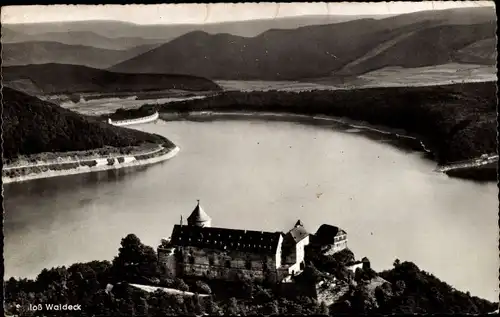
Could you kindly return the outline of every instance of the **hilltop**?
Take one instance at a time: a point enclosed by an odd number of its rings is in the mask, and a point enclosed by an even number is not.
[[[63,303],[81,305],[83,312],[89,315],[129,316],[188,315],[274,315],[332,315],[345,314],[349,315],[370,314],[430,314],[434,313],[483,314],[494,311],[499,305],[454,289],[449,285],[417,267],[414,263],[395,261],[392,269],[378,273],[371,269],[367,258],[363,260],[369,265],[358,268],[354,274],[346,269],[345,263],[355,255],[347,249],[330,256],[318,255],[308,260],[304,271],[296,282],[301,289],[317,286],[320,280],[326,281],[337,275],[336,283],[347,286],[331,306],[318,301],[313,295],[285,296],[276,285],[250,280],[242,274],[236,282],[219,284],[214,280],[160,279],[158,259],[155,249],[143,244],[135,234],[130,234],[122,239],[118,255],[111,261],[95,261],[42,270],[35,280],[11,278],[5,282],[5,309],[7,313],[33,317],[34,311],[27,311],[28,304]],[[133,287],[129,283],[139,283],[170,288],[170,292],[160,290],[149,292]],[[195,292],[194,296],[181,296],[173,294],[172,289]],[[336,290],[321,290],[322,294],[327,292],[331,296],[337,296]],[[29,293],[32,299],[26,298]]]
[[[14,160],[21,155],[29,155],[47,152],[85,151],[107,147],[122,148],[150,143],[157,144],[164,144],[168,147],[174,146],[171,142],[162,136],[150,134],[135,130],[116,127],[89,117],[84,116],[50,103],[4,86],[2,93],[3,97],[3,156],[6,161]]]
[[[465,49],[476,42],[494,39],[496,27],[494,9],[490,8],[472,8],[426,12],[420,12],[382,19],[365,18],[332,24],[303,26],[295,29],[270,29],[252,38],[223,33],[213,35],[200,29],[181,36],[150,51],[115,65],[109,69],[116,71],[139,73],[173,73],[195,75],[213,79],[266,80],[293,80],[331,76],[359,75],[372,70],[388,66],[415,67],[430,66],[445,63],[469,61],[476,54]],[[483,46],[481,50],[495,50],[491,45]],[[478,62],[492,63],[491,59],[474,60]],[[408,54],[409,48],[414,54]]]
[[[29,41],[30,42],[10,43],[2,44],[2,66],[13,66],[33,64],[44,64],[53,63],[79,65],[102,69],[110,67],[118,62],[126,60],[153,49],[156,45],[142,45],[128,49],[119,50],[98,48],[90,46],[61,44],[57,42]]]
[[[103,93],[136,92],[173,89],[191,91],[214,91],[221,90],[219,86],[210,80],[196,76],[163,74],[126,74],[96,69],[83,66],[59,64],[42,64],[40,65],[33,65],[2,67],[3,84],[8,87],[36,94],[45,94],[84,93],[88,92]]]

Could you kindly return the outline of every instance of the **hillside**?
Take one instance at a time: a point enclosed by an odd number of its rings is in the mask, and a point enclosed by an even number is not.
[[[496,310],[498,304],[452,289],[449,285],[435,277],[422,271],[413,263],[396,261],[393,269],[378,274],[368,267],[359,270],[354,274],[344,269],[345,277],[341,281],[349,286],[347,293],[330,306],[317,302],[313,296],[285,296],[276,285],[250,280],[242,274],[237,281],[230,283],[221,283],[208,279],[184,280],[180,278],[161,278],[156,251],[144,244],[132,233],[122,239],[118,255],[111,261],[95,261],[42,270],[34,280],[9,278],[5,283],[5,309],[7,313],[23,316],[34,316],[35,312],[27,310],[28,304],[80,304],[85,315],[128,316],[174,316],[185,315],[198,316],[206,314],[211,316],[224,315],[232,316],[241,315],[345,315],[378,314],[431,314],[435,313],[484,314]],[[211,295],[205,296],[196,295],[183,297],[162,291],[146,292],[127,283],[140,283]],[[314,285],[318,277],[324,277],[329,270],[320,270],[308,265],[300,276],[300,286]]]
[[[115,71],[141,73],[174,73],[194,75],[215,79],[238,79],[289,80],[328,76],[337,72],[345,74],[360,74],[385,66],[417,67],[435,65],[439,63],[458,62],[462,61],[468,53],[463,51],[459,59],[456,53],[476,41],[495,37],[494,9],[489,8],[477,9],[443,10],[447,12],[420,12],[377,20],[368,18],[334,24],[306,26],[290,30],[280,29],[272,29],[251,38],[242,37],[224,33],[214,35],[201,31],[195,31],[179,37],[152,50],[109,68]],[[349,64],[355,67],[344,69]],[[465,13],[471,15],[467,19]]]
[[[499,305],[464,292],[459,291],[432,275],[420,269],[413,262],[401,262],[396,260],[393,269],[377,273],[370,269],[357,272],[355,278],[357,285],[350,288],[349,292],[335,304],[330,307],[330,313],[335,314],[353,314],[357,315],[370,314],[384,315],[429,314],[483,314],[493,312]]]
[[[497,58],[497,53],[496,49],[497,45],[497,41],[496,37],[493,37],[477,41],[469,45],[458,51],[457,50],[456,57],[457,59],[464,63],[471,63],[484,64],[495,65]]]
[[[82,151],[101,148],[109,146],[118,148],[139,145],[145,143],[161,143],[171,145],[173,144],[163,137],[129,129],[116,127],[76,113],[9,88],[4,87],[2,92],[3,96],[3,156],[5,160],[14,159],[20,155],[27,155],[48,152]]]
[[[192,91],[201,91],[220,90],[219,86],[210,80],[198,77],[182,75],[144,74],[124,74],[95,69],[83,66],[58,64],[43,64],[39,65],[13,66],[2,68],[3,83],[6,87],[35,90],[35,92],[45,94],[68,93],[98,92],[102,93],[121,92],[133,92],[174,89]]]
[[[107,68],[117,63],[134,57],[150,50],[154,48],[154,45],[143,45],[125,50],[112,50],[80,45],[68,45],[55,42],[43,42],[38,41],[34,42],[29,42],[2,44],[2,66],[13,66],[33,64],[42,64],[53,63],[79,65],[95,68]]]
[[[476,54],[474,50],[466,49],[470,44],[479,41],[489,39],[494,31],[496,24],[495,22],[471,25],[449,25],[433,27],[409,33],[397,39],[393,42],[389,42],[385,47],[378,47],[367,53],[364,57],[354,61],[345,66],[333,74],[346,75],[354,75],[363,74],[367,72],[389,66],[398,66],[408,68],[445,64],[456,62],[473,61],[494,65],[493,59],[485,59],[481,60],[474,58]],[[488,45],[483,45],[478,48],[490,56],[496,52],[496,46]]]
[[[414,87],[393,87],[328,91],[290,92],[269,91],[265,92],[227,92],[203,99],[177,102],[156,106],[161,112],[218,111],[245,111],[284,112],[309,115],[327,115],[346,118],[392,129],[401,129],[423,141],[439,163],[448,163],[478,157],[485,153],[495,153],[497,148],[496,117],[496,82],[491,82],[480,83],[460,84],[440,86]],[[492,168],[490,177],[496,180],[496,173]]]

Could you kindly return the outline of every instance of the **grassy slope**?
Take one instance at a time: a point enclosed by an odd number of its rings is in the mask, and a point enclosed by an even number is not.
[[[198,77],[182,75],[146,74],[128,74],[116,73],[82,66],[58,64],[43,64],[37,65],[2,67],[3,84],[7,86],[11,83],[16,81],[23,80],[31,82],[43,93],[51,94],[62,93],[101,92],[101,93],[173,89],[196,91],[213,90],[219,90],[220,88],[217,84],[207,79]]]
[[[163,143],[173,147],[173,144],[165,138],[158,135],[154,135],[130,129],[115,127],[78,114],[55,105],[17,91],[4,87],[3,92],[3,146],[5,159],[14,159],[19,155],[27,155],[45,152],[59,152],[89,150],[106,146],[123,147],[143,144],[144,142]]]
[[[497,45],[497,41],[496,37],[492,37],[475,42],[468,46],[458,51],[456,54],[457,59],[458,59],[464,63],[479,63],[493,65],[496,63],[497,55],[496,47]]]
[[[56,42],[52,42],[31,41],[20,43],[11,43],[3,44],[2,59],[3,57],[3,66],[10,66],[36,64],[56,63],[65,64],[79,65],[97,68],[106,68],[119,62],[132,58],[153,48],[150,46],[142,46],[126,50],[116,50],[97,48],[89,46],[79,45],[68,45]]]
[[[354,75],[359,75],[374,70],[389,66],[399,66],[407,68],[419,67],[444,64],[466,60],[472,60],[473,56],[469,57],[468,51],[462,51],[458,54],[460,50],[477,41],[488,39],[494,34],[495,26],[495,22],[472,25],[452,25],[438,26],[424,29],[411,34],[397,42],[389,48],[376,54],[373,57],[363,61],[348,69],[343,69],[343,74]],[[489,49],[491,52],[495,52],[495,47],[491,46],[484,46],[483,50]],[[482,60],[474,59],[480,63],[491,64],[491,60]]]
[[[423,87],[381,88],[329,91],[316,91],[296,93],[292,92],[229,92],[204,99],[170,103],[166,106],[160,106],[158,110],[166,112],[206,111],[264,111],[287,112],[311,115],[322,114],[343,117],[398,129],[403,129],[424,141],[440,163],[446,163],[476,157],[484,153],[496,152],[496,82]]]

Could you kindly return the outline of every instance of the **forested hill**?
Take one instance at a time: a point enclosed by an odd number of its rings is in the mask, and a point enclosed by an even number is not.
[[[118,255],[111,261],[94,261],[87,263],[77,263],[70,266],[45,269],[33,280],[12,278],[5,282],[5,309],[7,313],[22,316],[35,316],[36,312],[28,311],[28,304],[81,304],[82,310],[78,315],[97,316],[162,316],[241,315],[347,315],[380,314],[384,315],[401,314],[484,314],[496,310],[498,304],[455,290],[446,283],[420,269],[413,263],[395,261],[393,269],[378,274],[368,267],[358,270],[354,275],[339,264],[340,253],[322,260],[321,271],[310,264],[306,266],[302,283],[314,283],[315,275],[335,274],[339,271],[343,271],[342,281],[348,285],[348,291],[330,307],[309,296],[282,296],[276,285],[253,281],[243,276],[234,283],[219,284],[214,280],[197,280],[160,278],[157,255],[153,248],[142,243],[137,236],[130,234],[122,240]],[[127,283],[143,283],[211,295],[207,297],[196,296],[184,298],[161,291],[150,293],[131,287]],[[386,281],[373,288],[372,281]],[[74,316],[69,311],[59,316]],[[314,264],[321,267],[317,258]]]
[[[76,113],[4,86],[3,91],[3,151],[4,159],[13,159],[20,155],[27,155],[48,152],[80,151],[101,148],[106,146],[117,147],[124,147],[138,145],[148,142],[173,144],[163,137],[125,128],[116,127]]]
[[[28,92],[49,94],[66,93],[80,93],[85,92],[102,93],[135,92],[173,89],[191,91],[217,91],[221,89],[217,84],[207,79],[195,76],[163,74],[125,74],[96,69],[84,66],[61,64],[41,64],[35,65],[2,67],[3,85]]]

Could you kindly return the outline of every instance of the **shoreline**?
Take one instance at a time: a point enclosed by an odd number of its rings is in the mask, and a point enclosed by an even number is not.
[[[352,128],[367,130],[383,134],[392,135],[403,138],[415,140],[418,140],[418,138],[409,134],[405,131],[381,126],[377,126],[361,121],[357,121],[341,117],[335,117],[323,115],[307,115],[283,112],[262,112],[240,111],[230,111],[226,112],[214,111],[198,111],[194,112],[176,113],[170,112],[172,113],[166,112],[160,113],[160,119],[165,121],[180,120],[192,118],[208,118],[212,116],[219,116],[228,117],[232,116],[236,117],[283,118],[290,118],[333,122],[350,126]]]
[[[179,113],[167,113],[169,112],[160,113],[159,119],[166,121],[189,120],[192,118],[197,119],[203,119],[212,117],[216,118],[217,116],[226,118],[229,117],[238,118],[253,117],[261,119],[269,118],[270,119],[301,119],[303,120],[323,122],[332,122],[348,126],[353,129],[357,129],[392,136],[403,139],[411,140],[419,142],[423,152],[432,153],[418,137],[411,135],[405,131],[397,129],[393,129],[383,126],[377,126],[361,121],[352,120],[348,118],[327,116],[325,115],[307,115],[281,112],[283,113],[273,112],[257,112],[243,111],[239,112],[235,111],[222,112],[216,111],[195,111],[197,112]]]
[[[307,115],[291,113],[267,112],[235,111],[222,112],[220,111],[194,111],[190,112],[161,112],[159,119],[166,121],[171,121],[197,119],[207,119],[211,117],[238,118],[253,117],[261,119],[269,118],[276,119],[300,119],[316,121],[331,122],[346,125],[352,128],[388,135],[398,138],[419,142],[422,152],[432,156],[434,155],[421,139],[402,130],[394,129],[384,126],[377,126],[361,121],[352,120],[348,118],[327,116],[325,115]],[[483,165],[476,165],[476,161],[481,157],[476,157],[465,161],[458,166],[454,163],[445,164],[441,165],[436,162],[435,172],[447,174],[448,176],[456,170],[460,170],[469,169],[469,170],[480,169]],[[489,159],[498,160],[498,155],[489,155]]]
[[[98,159],[94,159],[96,165],[92,166],[80,164],[85,161],[82,160],[67,161],[63,163],[49,165],[52,167],[59,167],[63,164],[79,164],[76,167],[67,169],[55,170],[48,169],[44,171],[26,174],[26,175],[10,177],[1,175],[3,184],[18,183],[38,179],[50,178],[64,176],[104,171],[114,169],[120,169],[128,167],[145,166],[168,160],[176,156],[181,149],[177,146],[169,149],[162,147],[154,153],[143,155],[147,158],[136,158],[142,155],[118,155],[111,158]],[[146,157],[157,153],[161,153],[159,156]],[[108,162],[109,159],[113,160],[111,166]],[[32,168],[37,166],[26,167]],[[25,167],[17,167],[18,168],[27,168]]]

